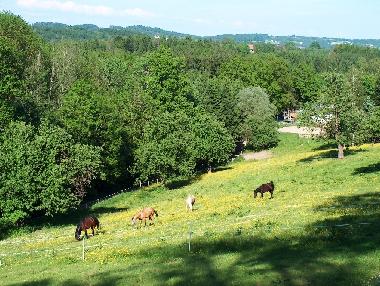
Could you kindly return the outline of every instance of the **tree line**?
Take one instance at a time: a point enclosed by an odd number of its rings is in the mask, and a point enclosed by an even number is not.
[[[302,51],[293,45],[279,47],[268,44],[257,44],[253,55],[243,43],[174,37],[159,39],[136,33],[102,40],[65,40],[47,43],[20,17],[7,12],[0,12],[0,221],[4,223],[18,223],[37,215],[54,215],[75,208],[91,193],[102,188],[130,185],[142,181],[166,181],[176,178],[188,178],[199,172],[209,171],[228,162],[244,141],[251,150],[259,150],[275,146],[278,141],[276,118],[287,108],[301,108],[305,123],[315,124],[315,118],[322,118],[331,123],[331,114],[339,115],[337,124],[332,128],[326,128],[326,134],[336,142],[345,145],[379,139],[380,71],[380,50],[353,46],[339,46],[332,50],[321,49],[316,44]]]

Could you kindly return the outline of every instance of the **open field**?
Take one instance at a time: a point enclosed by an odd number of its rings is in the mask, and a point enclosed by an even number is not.
[[[102,225],[100,233],[87,240],[86,260],[82,262],[82,243],[74,240],[75,225],[84,213],[75,213],[68,217],[54,219],[31,233],[22,233],[0,241],[1,266],[0,279],[2,285],[272,285],[380,285],[380,175],[380,145],[367,145],[347,151],[345,160],[335,159],[336,151],[320,143],[290,134],[282,134],[280,145],[272,151],[273,157],[265,160],[237,162],[188,182],[182,182],[168,188],[154,186],[132,193],[124,193],[94,205],[88,212],[98,215]],[[158,210],[159,215],[154,225],[144,228],[133,229],[130,224],[131,216],[144,206],[151,206]],[[259,185],[270,180],[274,181],[276,187],[272,201],[266,193],[263,199],[253,199],[252,190]],[[184,200],[187,194],[194,194],[197,198],[194,212],[185,212]],[[189,229],[193,232],[190,253],[187,244]]]

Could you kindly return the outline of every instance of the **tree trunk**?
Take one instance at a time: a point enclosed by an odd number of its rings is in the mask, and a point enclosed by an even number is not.
[[[343,159],[344,157],[344,145],[340,144],[338,144],[338,159]]]

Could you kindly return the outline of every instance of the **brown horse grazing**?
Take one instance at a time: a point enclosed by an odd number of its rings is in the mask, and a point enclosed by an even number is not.
[[[84,229],[86,238],[88,238],[87,229],[92,229],[92,234],[94,237],[94,229],[96,226],[99,231],[100,227],[100,224],[98,219],[94,216],[87,216],[78,224],[75,233],[75,238],[78,240],[82,239],[80,237],[82,231],[83,231]]]
[[[155,214],[157,218],[158,217],[158,213],[153,208],[149,207],[148,207],[146,208],[145,208],[141,211],[137,212],[132,218],[132,225],[135,225],[138,218],[139,221],[140,219],[140,225],[142,222],[143,219],[146,227],[146,223],[147,217],[149,220],[153,220]]]
[[[268,182],[270,183],[263,184],[260,186],[255,190],[254,191],[254,198],[258,197],[257,196],[257,193],[261,193],[261,198],[263,198],[263,194],[266,192],[269,192],[271,195],[271,199],[273,198],[274,186],[273,181]]]

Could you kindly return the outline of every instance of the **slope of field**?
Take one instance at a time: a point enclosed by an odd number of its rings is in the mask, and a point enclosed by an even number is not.
[[[368,145],[350,149],[344,160],[335,159],[336,151],[320,143],[289,134],[281,134],[280,146],[272,150],[273,158],[257,161],[236,162],[211,174],[206,174],[189,182],[181,182],[168,188],[154,186],[134,192],[121,194],[93,206],[88,212],[98,215],[102,225],[101,232],[86,241],[85,261],[82,261],[82,243],[74,240],[75,225],[84,212],[53,220],[31,233],[10,237],[0,242],[1,265],[0,270],[1,285],[379,285],[380,235],[378,230],[380,226],[380,145]],[[151,206],[158,210],[159,216],[151,226],[134,229],[130,224],[131,216],[144,206]],[[276,187],[273,200],[267,194],[262,198],[253,199],[252,190],[259,185],[270,180],[274,181]],[[186,213],[184,201],[187,194],[194,194],[196,198],[195,211]],[[189,231],[192,233],[190,253],[188,243]]]

